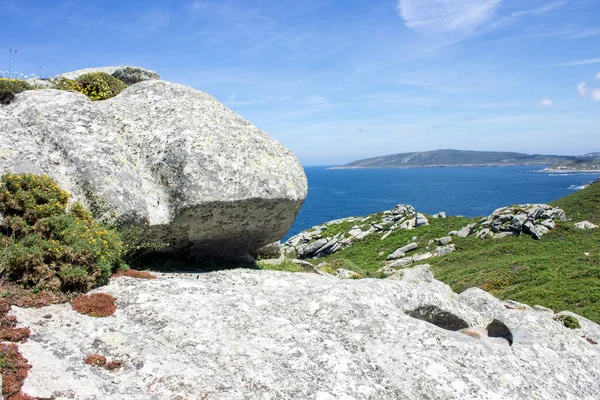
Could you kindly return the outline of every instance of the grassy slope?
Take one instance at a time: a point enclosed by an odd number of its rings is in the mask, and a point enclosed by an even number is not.
[[[456,252],[440,258],[431,258],[425,261],[432,265],[437,279],[447,283],[457,292],[473,286],[480,287],[503,299],[511,299],[533,305],[537,304],[551,308],[557,311],[570,310],[600,323],[600,230],[583,231],[575,229],[570,222],[558,223],[557,228],[537,242],[528,236],[483,240],[471,236],[467,238],[453,238],[457,248]],[[347,259],[355,264],[357,272],[369,275],[383,265],[386,256],[397,248],[409,242],[414,235],[421,246],[415,253],[424,252],[429,239],[444,236],[450,231],[464,226],[472,220],[456,217],[443,220],[430,219],[431,226],[408,231],[398,231],[383,241],[376,235],[372,235],[341,252],[313,262]],[[600,183],[556,201],[554,204],[565,209],[568,216],[576,221],[584,219],[600,224]]]

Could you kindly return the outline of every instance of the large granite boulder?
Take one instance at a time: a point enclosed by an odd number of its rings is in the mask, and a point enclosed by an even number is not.
[[[317,274],[238,270],[189,275],[189,279],[164,274],[153,280],[118,278],[100,290],[116,297],[118,308],[113,317],[95,318],[73,312],[69,303],[36,309],[13,308],[20,325],[30,327],[31,339],[18,346],[32,366],[23,391],[38,398],[123,400],[182,399],[454,399],[598,399],[600,390],[600,325],[573,314],[582,328],[573,330],[564,326],[551,310],[524,306],[514,302],[501,302],[485,292],[472,290],[458,296],[423,268],[405,272],[406,280],[343,280]],[[111,371],[84,364],[83,359],[93,353],[124,362],[121,368]]]
[[[133,85],[112,99],[94,103],[80,93],[52,90],[26,91],[16,96],[14,101],[0,108],[0,171],[42,173],[52,177],[77,200],[81,201],[108,223],[149,224],[155,236],[171,245],[171,251],[194,256],[215,256],[234,257],[281,239],[290,227],[307,194],[307,183],[304,171],[294,155],[282,144],[269,136],[207,94],[191,88],[158,80],[149,80]]]

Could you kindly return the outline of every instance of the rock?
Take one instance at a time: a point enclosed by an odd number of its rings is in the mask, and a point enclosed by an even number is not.
[[[388,237],[394,232],[390,230],[391,231],[386,232],[381,238],[381,240],[385,240]]]
[[[404,267],[411,264],[413,261],[413,257],[407,257],[396,260],[387,266],[390,268],[399,268]]]
[[[433,254],[429,252],[428,252],[426,253],[425,253],[413,256],[412,259],[413,262],[417,262],[433,257]]]
[[[341,279],[354,279],[360,276],[360,275],[353,271],[342,268],[337,269],[337,274],[336,276]]]
[[[393,260],[404,257],[406,253],[416,249],[418,248],[418,244],[413,242],[399,248],[387,257],[388,260]]]
[[[85,74],[102,72],[113,76],[121,80],[126,84],[129,85],[148,80],[159,80],[160,78],[159,74],[154,71],[139,67],[125,66],[117,66],[113,67],[103,67],[82,69],[58,75],[55,78],[61,77],[74,80]]]
[[[540,224],[541,225],[535,225],[531,222],[527,222],[523,227],[523,231],[530,234],[535,239],[539,240],[545,234],[549,232],[548,228]]]
[[[431,216],[433,217],[431,218],[437,219],[441,218],[442,219],[446,218],[446,213],[444,212],[440,212]]]
[[[449,233],[450,236],[465,237],[469,236],[472,232],[472,230],[474,227],[475,226],[471,224],[463,228],[458,231],[456,231],[454,235],[450,235]]]
[[[280,239],[289,229],[306,196],[307,182],[301,165],[289,150],[205,93],[183,86],[155,80],[134,84],[113,99],[93,102],[82,94],[55,90],[26,91],[17,95],[12,103],[0,107],[0,172],[26,172],[48,174],[77,201],[81,201],[106,222],[120,222],[128,224],[149,224],[152,236],[171,245],[170,251],[192,256],[236,257]]]
[[[427,219],[423,214],[419,213],[417,213],[415,218],[415,222],[414,226],[417,227],[428,226],[429,224],[429,223]]]
[[[449,244],[451,245],[443,246],[437,246],[433,254],[433,257],[438,257],[446,255],[451,253],[455,251],[456,249],[454,244]]]
[[[452,243],[452,238],[448,236],[444,237],[442,237],[434,240],[441,246],[444,246],[449,244]]]
[[[314,242],[299,246],[296,250],[297,254],[299,258],[304,258],[308,257],[313,254],[317,253],[318,250],[330,242],[326,239],[319,239]]]
[[[252,252],[252,256],[255,258],[268,259],[276,259],[281,257],[283,253],[280,241],[276,241],[260,248]]]
[[[480,230],[477,237],[482,239],[489,236],[496,238],[501,238],[514,235],[518,236],[523,233],[529,234],[535,239],[539,239],[550,230],[556,228],[555,220],[566,220],[566,215],[564,210],[545,204],[521,204],[516,206],[503,207],[496,210],[490,215],[479,220],[478,222]]]
[[[424,264],[422,265],[415,266],[412,268],[402,269],[389,276],[388,279],[393,280],[402,280],[406,282],[411,283],[432,282],[434,279],[434,275],[432,270],[429,264]]]
[[[588,221],[581,221],[583,222],[575,223],[574,226],[575,228],[585,230],[590,229],[594,229],[598,228],[598,225],[596,225]]]
[[[526,214],[521,214],[521,213],[512,217],[511,224],[509,225],[509,229],[513,231],[520,232],[523,228],[523,224],[527,221],[528,217]]]
[[[488,236],[493,235],[490,229],[486,228],[483,229],[477,233],[476,237],[480,239],[483,239]]]
[[[501,301],[490,294],[478,288],[469,288],[458,295],[457,300],[482,314],[483,317],[490,322],[494,319],[498,317],[504,312],[505,308]]]
[[[487,308],[477,312],[478,300],[468,304],[461,293],[456,300],[432,281],[413,284],[400,280],[341,280],[315,274],[233,270],[168,279],[165,273],[155,280],[115,279],[101,291],[116,296],[119,309],[110,318],[92,318],[73,311],[68,303],[35,309],[12,308],[21,326],[30,326],[32,337],[18,347],[33,366],[22,390],[34,397],[113,400],[194,399],[206,394],[215,399],[445,399],[458,398],[481,399],[538,399],[595,398],[600,391],[600,348],[585,339],[599,341],[600,326],[577,315],[583,329],[576,332],[554,321],[551,314],[525,309],[493,308],[494,320],[490,322]],[[95,353],[124,362],[117,372],[109,372],[83,364],[83,358]],[[54,318],[37,323],[50,312]],[[479,338],[459,332],[477,333]]]

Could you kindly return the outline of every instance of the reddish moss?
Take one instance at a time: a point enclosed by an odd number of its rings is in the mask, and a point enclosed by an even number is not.
[[[61,293],[54,293],[43,291],[36,293],[10,282],[0,281],[0,341],[13,341],[18,342],[26,340],[30,334],[29,328],[15,328],[17,321],[16,317],[8,314],[12,306],[40,308],[52,304],[68,302],[73,296]],[[24,394],[21,389],[31,367],[19,351],[17,345],[13,343],[1,343],[0,348],[0,371],[2,375],[2,395],[9,400],[34,400],[34,397]]]
[[[19,328],[7,327],[5,328],[0,328],[0,341],[23,342],[27,340],[30,336],[31,332],[29,328]]]
[[[122,276],[141,279],[156,279],[156,276],[148,272],[129,269],[130,270],[123,271],[119,271],[112,276],[115,277],[122,277]]]
[[[31,366],[27,364],[28,360],[24,358],[18,349],[17,345],[12,343],[4,343],[0,345],[0,368],[3,380],[2,384],[2,395],[8,399],[23,399],[24,394],[20,393],[22,386]]]
[[[81,295],[74,299],[72,303],[72,309],[80,313],[95,317],[106,317],[112,315],[117,310],[116,300],[113,296],[103,293],[94,293],[89,295]]]
[[[94,366],[103,367],[107,364],[107,360],[104,356],[97,354],[93,354],[88,356],[83,360],[86,364]]]
[[[588,338],[585,338],[588,343],[593,345],[597,345],[598,343],[592,339]]]
[[[105,367],[107,370],[111,371],[121,367],[123,363],[119,360],[114,360],[114,361],[107,363]]]

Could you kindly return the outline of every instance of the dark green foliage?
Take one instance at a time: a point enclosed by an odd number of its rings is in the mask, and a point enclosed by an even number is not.
[[[53,88],[60,90],[76,91],[86,95],[92,100],[96,101],[109,99],[117,95],[127,87],[122,81],[104,72],[84,74],[75,80],[71,80],[66,78],[58,78],[53,81]]]
[[[127,85],[131,85],[145,80],[154,79],[160,79],[160,76],[156,73],[141,68],[131,67],[126,67],[113,72],[112,76],[118,79],[123,82]]]
[[[30,84],[23,80],[17,79],[4,78],[0,78],[0,102],[5,102],[3,101],[9,100],[16,94],[20,93],[26,90],[32,90],[33,88]]]
[[[563,314],[559,314],[554,317],[556,321],[561,323],[566,327],[570,329],[579,329],[582,327],[581,326],[578,320],[574,317],[570,315]]]
[[[5,174],[0,179],[0,210],[5,217],[0,226],[0,274],[27,287],[42,289],[70,291],[86,291],[107,281],[112,273],[123,266],[121,259],[123,248],[119,235],[113,230],[97,224],[91,218],[89,212],[78,204],[74,204],[70,212],[65,212],[69,194],[60,189],[53,180],[46,176]]]
[[[95,73],[84,74],[75,80],[80,89],[78,91],[86,95],[93,100],[103,100],[111,98],[117,95],[127,87],[122,81],[106,73],[99,72]]]

